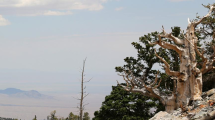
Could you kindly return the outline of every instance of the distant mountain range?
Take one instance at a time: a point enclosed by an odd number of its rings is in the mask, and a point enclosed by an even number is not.
[[[24,91],[19,89],[13,88],[8,88],[4,90],[0,90],[0,94],[5,94],[11,97],[26,98],[41,99],[53,99],[53,97],[51,96],[41,94],[37,91],[36,90]]]

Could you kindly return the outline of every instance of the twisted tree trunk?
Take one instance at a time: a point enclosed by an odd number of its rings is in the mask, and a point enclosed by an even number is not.
[[[159,99],[163,103],[166,108],[166,112],[170,112],[180,107],[186,107],[189,103],[189,102],[201,100],[202,90],[202,74],[206,73],[214,68],[213,66],[215,54],[215,48],[213,45],[214,54],[209,58],[204,57],[204,50],[199,51],[197,46],[198,40],[197,36],[195,34],[195,30],[196,26],[202,22],[205,18],[209,17],[211,13],[215,7],[211,6],[208,14],[198,21],[193,21],[191,22],[188,18],[188,25],[186,30],[186,34],[183,34],[183,39],[178,39],[180,38],[175,37],[171,34],[172,33],[168,34],[164,31],[164,27],[162,34],[158,35],[159,40],[153,43],[148,42],[152,45],[158,45],[162,47],[162,48],[174,50],[178,53],[180,60],[180,71],[174,71],[170,70],[170,65],[161,57],[155,52],[155,55],[165,64],[164,68],[167,75],[172,76],[174,83],[174,89],[171,96],[161,92],[158,88],[160,84],[158,81],[157,74],[155,80],[151,85],[146,85],[145,82],[146,77],[143,74],[143,77],[135,77],[131,71],[128,73],[124,71],[124,74],[121,74],[128,85],[123,87],[125,90],[133,92],[138,92],[146,96],[153,97]],[[200,56],[203,62],[201,69],[197,68],[196,53]],[[171,44],[161,39],[166,38],[172,40],[176,44]]]

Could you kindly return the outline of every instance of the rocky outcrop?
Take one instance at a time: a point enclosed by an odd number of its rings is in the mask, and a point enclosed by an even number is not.
[[[215,119],[215,89],[212,89],[208,91],[203,93],[202,96],[203,99],[200,101],[194,101],[188,106],[182,108],[182,107],[175,110],[171,113],[169,113],[162,111],[158,113],[153,117],[149,120],[211,120]]]

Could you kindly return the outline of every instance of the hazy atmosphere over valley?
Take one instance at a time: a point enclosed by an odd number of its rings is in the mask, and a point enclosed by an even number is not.
[[[73,98],[79,97],[80,90],[81,68],[83,64],[83,60],[87,57],[85,69],[86,80],[93,79],[86,84],[86,92],[90,94],[85,98],[85,103],[90,103],[86,107],[85,111],[90,113],[92,119],[94,111],[99,109],[106,95],[109,95],[112,89],[112,85],[117,85],[116,79],[120,82],[124,82],[121,77],[116,74],[114,67],[124,65],[124,58],[130,56],[136,57],[136,51],[131,44],[132,41],[138,41],[140,36],[155,31],[161,31],[162,24],[168,33],[171,29],[171,27],[178,26],[185,30],[187,26],[187,18],[193,19],[196,18],[196,13],[201,16],[208,12],[201,4],[207,4],[213,2],[212,0],[121,0],[0,0],[0,90],[4,90],[8,88],[15,88],[24,91],[20,94],[12,95],[4,93],[0,91],[0,117],[15,118],[30,120],[36,115],[39,120],[45,119],[53,109],[57,111],[56,116],[67,117],[70,112],[77,114],[79,101]]]

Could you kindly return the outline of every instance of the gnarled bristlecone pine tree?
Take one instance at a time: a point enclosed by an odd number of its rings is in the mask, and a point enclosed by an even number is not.
[[[126,82],[128,86],[121,86],[126,90],[132,92],[137,92],[143,95],[156,98],[160,100],[165,107],[167,112],[170,112],[180,107],[186,107],[189,103],[196,102],[200,101],[202,99],[201,94],[202,96],[202,74],[203,74],[214,69],[213,64],[215,60],[215,46],[212,47],[214,52],[210,57],[205,57],[204,52],[201,48],[197,46],[198,39],[195,33],[197,25],[198,25],[211,15],[211,13],[215,10],[215,6],[211,4],[210,8],[209,13],[200,19],[191,21],[188,18],[188,25],[186,31],[183,35],[183,39],[174,36],[170,33],[166,33],[163,27],[162,33],[158,35],[158,41],[152,43],[148,41],[150,45],[158,45],[165,49],[170,49],[176,51],[179,56],[180,62],[180,71],[172,71],[170,65],[162,57],[157,54],[155,49],[155,55],[165,64],[164,68],[167,75],[172,77],[174,84],[173,90],[171,95],[167,95],[158,89],[161,81],[158,77],[159,73],[155,76],[156,78],[152,84],[146,84],[146,77],[143,75],[137,78],[128,68],[129,73],[124,71],[121,75]],[[197,62],[196,55],[200,56],[203,62],[200,68],[197,67]],[[163,40],[164,39],[168,39],[172,40],[175,44],[172,44]]]

